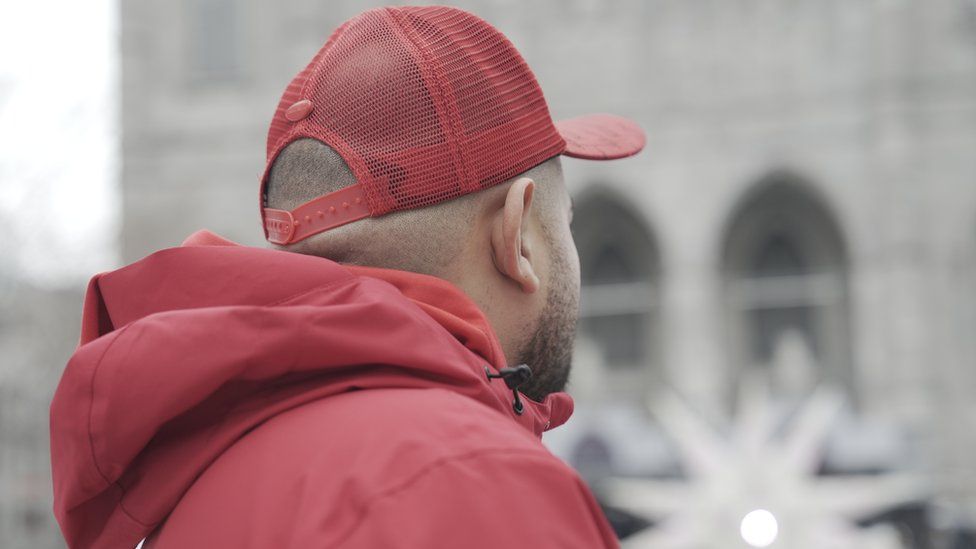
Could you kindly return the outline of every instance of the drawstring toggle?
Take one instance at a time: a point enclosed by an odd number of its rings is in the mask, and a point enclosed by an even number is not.
[[[523,414],[524,407],[518,391],[519,386],[531,378],[532,374],[531,368],[524,363],[514,367],[505,367],[500,369],[498,374],[492,374],[489,368],[485,365],[485,372],[488,379],[503,378],[509,389],[513,391],[514,398],[513,403],[513,410],[519,415]]]

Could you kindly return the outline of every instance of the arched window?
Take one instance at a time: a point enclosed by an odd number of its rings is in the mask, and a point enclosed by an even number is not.
[[[803,180],[787,172],[777,172],[767,177],[745,198],[734,214],[727,229],[723,257],[728,326],[733,360],[737,368],[771,368],[779,346],[789,338],[804,344],[819,369],[817,378],[851,389],[847,277],[848,263],[843,239],[828,208]]]
[[[655,284],[657,276],[657,248],[649,230],[637,214],[621,199],[605,191],[592,191],[575,200],[573,231],[580,257],[582,282],[580,335],[596,344],[608,369],[612,372],[622,373],[627,371],[642,372],[652,369],[655,352],[654,330],[656,305]]]

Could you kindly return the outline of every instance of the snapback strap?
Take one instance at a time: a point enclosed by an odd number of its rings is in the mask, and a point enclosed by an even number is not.
[[[313,199],[290,211],[267,208],[263,208],[264,227],[267,240],[275,244],[284,245],[296,242],[315,234],[370,216],[362,185],[358,183]]]

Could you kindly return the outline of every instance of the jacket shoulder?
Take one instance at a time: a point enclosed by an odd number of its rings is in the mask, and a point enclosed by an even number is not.
[[[486,460],[496,464],[500,455],[531,456],[531,463],[544,465],[569,478],[575,473],[547,450],[536,437],[502,413],[461,394],[439,388],[411,389],[397,388],[352,391],[315,401],[280,414],[259,426],[226,451],[192,485],[158,533],[153,548],[211,546],[226,546],[226,542],[240,537],[255,546],[281,546],[276,536],[287,530],[308,540],[326,533],[354,531],[374,501],[389,493],[454,463],[474,464]],[[305,532],[306,528],[319,529],[327,523],[327,531]]]

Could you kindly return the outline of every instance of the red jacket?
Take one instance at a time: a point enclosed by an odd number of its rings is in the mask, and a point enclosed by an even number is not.
[[[541,445],[541,433],[568,420],[573,404],[567,393],[554,393],[540,403],[524,397],[524,414],[513,412],[512,393],[501,379],[487,379],[485,365],[493,372],[506,365],[499,343],[483,314],[460,290],[443,280],[406,272],[345,266],[316,257],[238,245],[198,232],[182,247],[162,250],[129,266],[92,278],[85,303],[81,343],[67,365],[51,406],[51,444],[56,516],[70,548],[131,548],[148,535],[151,549],[187,548],[464,547],[616,547],[616,539],[592,496],[577,474]]]

